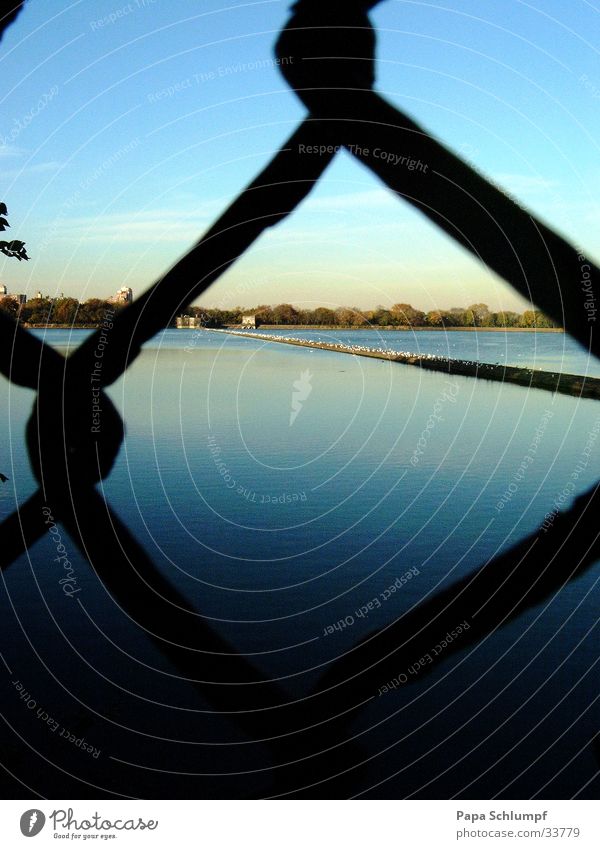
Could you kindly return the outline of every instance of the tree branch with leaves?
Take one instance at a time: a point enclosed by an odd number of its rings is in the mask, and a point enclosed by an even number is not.
[[[0,252],[9,257],[18,259],[20,261],[29,259],[25,249],[25,242],[17,240],[6,241],[0,240]],[[0,201],[0,231],[5,231],[10,226],[5,216],[8,214],[6,204]]]

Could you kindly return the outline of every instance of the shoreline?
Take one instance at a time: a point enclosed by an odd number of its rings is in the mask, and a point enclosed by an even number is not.
[[[354,326],[332,325],[284,325],[260,324],[259,328],[271,330],[311,330],[318,331],[323,330],[354,331],[362,332],[369,331],[402,332],[480,332],[511,332],[564,333],[564,328],[545,328],[495,327],[427,327],[423,326],[415,327],[409,325],[401,326],[397,325],[379,326],[371,325],[358,327]],[[243,325],[224,325],[223,328],[205,328],[211,330],[243,330]],[[201,328],[180,328],[184,329],[203,329]]]
[[[423,369],[453,375],[510,383],[526,387],[584,398],[600,400],[600,378],[562,373],[512,366],[490,364],[466,360],[459,360],[431,355],[420,355],[408,352],[385,351],[381,349],[371,349],[354,346],[283,337],[271,336],[254,332],[206,328],[208,331],[278,343],[382,360],[419,367]]]
[[[102,322],[95,324],[84,324],[80,325],[64,324],[49,324],[21,323],[22,327],[28,330],[94,330],[102,327]]]
[[[259,327],[269,330],[291,330],[329,331],[334,330],[347,332],[352,331],[362,332],[369,331],[402,332],[505,332],[512,333],[516,332],[531,333],[564,333],[564,329],[560,328],[474,327],[423,327],[401,326],[363,326],[359,327],[338,325],[274,325],[264,324]],[[80,325],[62,324],[47,324],[21,323],[23,328],[31,330],[79,330],[98,329],[103,324],[84,324]],[[199,327],[195,328],[189,327],[178,328],[165,326],[164,330],[174,329],[183,330],[198,330],[202,329],[232,331],[243,330],[243,325],[225,325],[221,328]]]

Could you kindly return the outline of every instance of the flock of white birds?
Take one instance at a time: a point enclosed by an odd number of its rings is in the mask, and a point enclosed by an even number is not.
[[[368,354],[381,355],[387,358],[395,358],[409,360],[440,362],[445,364],[453,362],[479,368],[483,365],[487,368],[496,368],[504,370],[505,366],[498,363],[491,364],[468,360],[454,360],[450,358],[428,353],[417,353],[405,351],[397,351],[387,348],[329,342],[314,341],[297,337],[242,331],[217,329],[213,331],[233,335],[283,343],[299,344],[306,347],[326,348],[332,350],[353,354]]]

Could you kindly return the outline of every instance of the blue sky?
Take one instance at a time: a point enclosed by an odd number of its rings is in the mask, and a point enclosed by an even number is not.
[[[12,291],[106,297],[126,283],[138,294],[192,245],[236,193],[257,173],[305,113],[269,59],[275,35],[285,20],[289,3],[276,0],[240,3],[211,0],[29,0],[25,12],[4,37],[0,61],[3,81],[0,126],[1,199],[8,204],[11,237],[26,240],[31,262],[0,261],[0,279]],[[379,28],[378,89],[596,259],[600,258],[600,4],[586,0],[450,0],[434,3],[387,0],[371,15]],[[290,220],[269,232],[201,301],[219,307],[290,301],[294,303],[369,306],[407,302],[423,309],[447,308],[484,300],[494,309],[527,306],[512,291],[408,207],[394,200],[366,170],[341,153],[313,194]]]

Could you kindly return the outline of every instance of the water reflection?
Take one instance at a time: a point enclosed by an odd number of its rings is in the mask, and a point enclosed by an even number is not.
[[[559,504],[564,507],[596,480],[599,407],[593,402],[501,385],[431,374],[394,364],[205,334],[186,347],[175,334],[147,350],[111,393],[129,426],[125,446],[104,491],[160,567],[218,631],[297,698],[311,690],[330,663],[374,629],[383,627],[537,528],[579,468],[576,483]],[[415,792],[423,785],[445,794],[458,792],[466,780],[455,765],[445,777],[438,765],[468,757],[475,776],[493,763],[486,735],[494,733],[494,753],[521,741],[505,761],[484,776],[467,795],[497,792],[553,743],[557,763],[566,763],[598,722],[585,679],[595,656],[587,634],[595,621],[591,573],[539,609],[526,614],[479,645],[443,662],[418,690],[389,692],[352,720],[367,754],[396,747],[404,761],[399,766],[388,751],[356,785],[357,791],[397,772],[391,786],[372,794]],[[2,631],[15,665],[52,693],[38,662],[27,660],[26,635],[60,681],[66,683],[86,706],[82,715],[110,753],[113,728],[88,708],[125,725],[119,734],[129,760],[174,770],[189,761],[173,743],[157,743],[156,738],[241,741],[240,733],[212,714],[195,723],[198,699],[102,591],[88,566],[72,552],[85,604],[68,610],[57,582],[50,541],[43,541],[8,574]],[[34,488],[19,441],[31,394],[3,385],[8,474],[13,473],[19,501]],[[516,787],[539,786],[551,774],[563,794],[591,773],[593,761],[583,756],[561,775],[542,761]],[[207,771],[236,771],[236,754],[229,751],[217,768],[206,751],[200,759]],[[125,790],[127,772],[116,771],[108,785]],[[12,508],[11,490],[2,489],[3,516]],[[148,749],[135,742],[140,731],[154,739]],[[579,716],[567,743],[561,733]],[[244,761],[250,770],[256,767],[256,751]],[[545,737],[533,728],[543,715]],[[144,776],[151,793],[161,783]],[[15,640],[15,614],[24,626]],[[139,699],[152,702],[139,714]],[[403,768],[420,756],[419,767]],[[413,575],[398,587],[398,576]],[[402,729],[393,718],[401,710]]]

